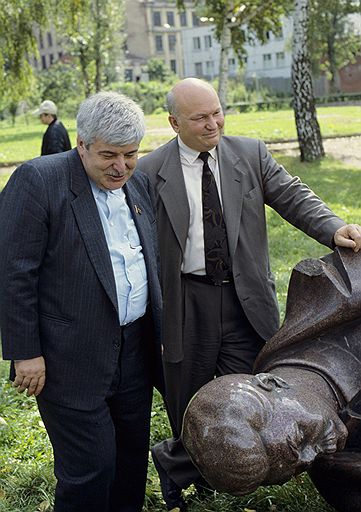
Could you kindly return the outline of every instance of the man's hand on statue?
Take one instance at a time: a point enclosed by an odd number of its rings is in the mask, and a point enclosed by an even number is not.
[[[334,242],[336,246],[348,247],[354,250],[354,252],[358,252],[361,248],[361,226],[357,224],[350,224],[342,227],[337,230],[334,235]]]
[[[18,392],[24,392],[27,388],[27,395],[30,396],[34,395],[38,396],[44,387],[45,381],[45,363],[44,358],[42,356],[31,359],[23,360],[18,360],[14,362],[16,375],[13,386],[18,388]]]

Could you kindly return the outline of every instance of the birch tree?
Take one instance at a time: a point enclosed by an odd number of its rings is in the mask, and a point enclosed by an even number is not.
[[[313,161],[321,158],[325,155],[323,147],[320,129],[317,119],[311,74],[311,67],[308,49],[308,23],[309,7],[308,0],[295,0],[294,17],[293,50],[292,73],[293,105],[299,145],[301,161]]]

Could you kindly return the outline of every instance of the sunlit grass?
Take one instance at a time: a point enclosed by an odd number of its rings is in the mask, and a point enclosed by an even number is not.
[[[226,118],[225,133],[229,135],[239,135],[260,138],[268,142],[296,138],[296,131],[293,110],[282,110],[280,111],[266,111],[228,114]],[[18,117],[15,127],[11,125],[9,121],[0,121],[0,164],[18,163],[40,155],[42,137],[46,127],[31,115]],[[361,134],[361,106],[339,106],[337,107],[318,107],[317,112],[322,134],[324,137],[342,135]],[[146,134],[141,144],[141,152],[149,151],[168,141],[174,134],[170,127],[167,119],[168,115],[165,113],[146,116]],[[76,134],[75,119],[61,119],[68,130],[72,144],[76,144]]]

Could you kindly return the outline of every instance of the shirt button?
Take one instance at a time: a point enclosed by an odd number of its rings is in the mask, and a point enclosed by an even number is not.
[[[109,225],[113,227],[114,225],[114,223],[113,222],[109,222]]]

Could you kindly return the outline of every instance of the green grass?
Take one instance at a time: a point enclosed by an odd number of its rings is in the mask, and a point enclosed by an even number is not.
[[[293,110],[281,110],[283,111],[254,112],[231,114],[227,115],[225,131],[226,135],[241,135],[260,138],[267,141],[276,141],[282,139],[296,139],[296,133]],[[11,126],[8,121],[0,121],[0,164],[18,163],[40,155],[42,136],[46,128],[38,119],[28,115],[27,117],[22,116],[18,118],[15,126]],[[319,107],[317,111],[323,137],[339,135],[361,134],[361,106],[339,106],[337,107]],[[147,132],[141,144],[141,152],[147,152],[166,142],[174,134],[169,126],[166,113],[146,116]],[[72,144],[76,142],[75,119],[61,119],[68,130]]]
[[[52,504],[55,480],[52,474],[52,454],[50,445],[36,408],[35,400],[18,394],[6,382],[9,364],[0,360],[0,415],[7,424],[0,426],[0,512],[32,512],[49,510]],[[236,498],[216,493],[205,501],[199,501],[192,487],[186,493],[190,512],[233,512],[249,510],[260,512],[330,512],[334,510],[326,504],[318,494],[307,476],[303,474],[285,485],[261,488],[256,492],[244,498]],[[361,170],[355,169],[330,158],[325,159],[319,163],[301,164],[297,157],[287,157],[280,155],[278,159],[292,174],[296,174],[330,205],[334,211],[347,221],[361,222]],[[317,257],[328,252],[327,248],[323,247],[283,221],[274,211],[267,211],[272,268],[276,276],[279,299],[282,315],[284,311],[289,276],[293,266],[299,261],[307,257]],[[170,432],[164,407],[159,396],[156,395],[153,408],[152,427],[152,444],[169,436]],[[150,461],[145,510],[149,512],[159,512],[165,509],[161,497],[157,475]],[[9,176],[0,176],[3,186]]]

